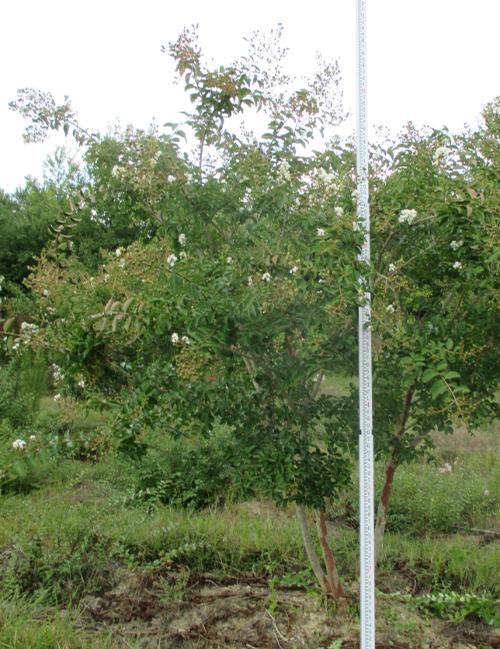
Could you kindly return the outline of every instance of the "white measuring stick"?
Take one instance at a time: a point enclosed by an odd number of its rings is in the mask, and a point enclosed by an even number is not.
[[[372,362],[370,321],[371,317],[370,294],[366,289],[366,285],[362,282],[363,302],[359,309],[359,423],[360,427],[359,450],[360,531],[360,632],[361,636],[360,649],[375,649],[375,571],[374,548],[374,497],[373,474],[372,393]],[[361,261],[370,264],[370,221],[368,184],[367,89],[366,64],[366,0],[357,0],[357,206],[358,223],[365,233],[365,238],[360,256]]]

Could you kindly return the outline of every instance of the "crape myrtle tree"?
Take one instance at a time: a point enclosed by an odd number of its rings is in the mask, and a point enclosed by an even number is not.
[[[181,153],[182,132],[175,125],[167,135],[132,130],[86,142],[89,179],[86,207],[107,228],[117,221],[136,228],[135,239],[103,254],[101,267],[90,275],[71,245],[70,223],[60,222],[55,244],[42,255],[30,284],[39,304],[37,340],[73,380],[72,390],[82,380],[97,397],[120,406],[115,429],[122,450],[143,453],[152,426],[175,436],[209,435],[220,422],[230,427],[239,480],[282,503],[295,502],[308,556],[323,589],[336,598],[344,595],[327,538],[325,506],[350,480],[351,461],[357,446],[356,397],[334,398],[321,393],[322,377],[332,372],[355,373],[356,339],[355,322],[360,270],[368,278],[373,296],[375,438],[377,457],[385,462],[385,478],[377,514],[377,548],[381,547],[396,466],[431,450],[433,430],[451,431],[461,421],[472,428],[493,415],[498,343],[494,314],[498,255],[498,103],[486,108],[484,127],[454,139],[445,131],[419,133],[410,127],[399,142],[373,148],[371,156],[372,269],[359,268],[356,258],[363,235],[355,224],[355,148],[333,141],[325,152],[301,157],[299,148],[343,113],[329,93],[339,77],[335,66],[329,66],[300,91],[290,91],[290,80],[282,73],[279,40],[250,42],[248,55],[229,67],[212,70],[205,66],[193,32],[187,31],[170,48],[195,108],[186,121],[196,140],[194,156]],[[233,126],[241,114],[258,110],[268,116],[268,128],[262,139]],[[309,530],[305,507],[314,508],[327,572],[321,565]],[[51,128],[68,123],[81,134],[68,107],[69,121],[57,110]],[[269,69],[261,63],[266,58],[276,63]]]
[[[485,108],[482,128],[455,138],[445,131],[418,132],[410,125],[399,142],[374,152],[372,168],[372,239],[373,261],[372,277],[373,302],[375,438],[377,457],[385,462],[385,473],[376,516],[376,555],[380,556],[395,471],[399,464],[432,453],[432,433],[437,430],[451,433],[460,424],[471,430],[497,417],[498,406],[495,396],[499,374],[498,279],[499,275],[500,135],[499,100]],[[356,409],[354,395],[344,403],[349,418]]]
[[[238,479],[281,504],[295,503],[308,557],[323,590],[336,599],[344,595],[328,540],[325,506],[351,478],[350,439],[332,427],[335,399],[321,393],[322,377],[334,371],[352,373],[355,354],[355,319],[359,272],[357,255],[363,234],[354,228],[353,177],[341,175],[343,152],[301,156],[298,151],[326,124],[338,121],[342,113],[335,92],[338,81],[337,66],[325,65],[303,88],[294,91],[280,67],[283,55],[278,34],[268,43],[252,38],[248,55],[227,68],[207,69],[192,31],[187,31],[169,48],[195,107],[187,122],[197,141],[193,159],[180,153],[178,128],[166,135],[128,130],[122,137],[85,139],[90,181],[77,208],[94,210],[96,219],[127,218],[142,231],[134,242],[103,254],[103,264],[92,276],[78,257],[73,212],[56,224],[54,243],[42,254],[29,286],[38,299],[37,334],[27,342],[45,347],[53,362],[64,368],[70,391],[84,385],[105,401],[120,404],[115,429],[120,448],[135,455],[145,451],[151,426],[174,436],[210,436],[220,423],[230,428]],[[37,110],[34,91],[23,91],[25,114],[42,114],[51,127],[81,132],[67,103],[67,113],[50,102],[53,111]],[[242,131],[235,135],[234,120],[245,110],[262,110],[268,117],[269,127],[261,139]],[[305,508],[314,509],[325,567],[318,558]],[[272,73],[261,69],[261,58],[270,57],[275,63]]]

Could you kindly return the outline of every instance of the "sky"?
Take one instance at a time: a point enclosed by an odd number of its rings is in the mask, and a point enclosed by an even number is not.
[[[267,30],[282,22],[284,29],[284,43],[290,50],[289,69],[303,75],[313,69],[316,52],[340,62],[345,105],[354,112],[356,93],[355,58],[356,29],[355,16],[356,0],[306,0],[253,0],[249,3],[226,0],[19,0],[0,4],[2,35],[0,42],[0,187],[9,193],[23,185],[27,174],[41,179],[43,159],[65,140],[57,135],[42,144],[24,144],[22,136],[25,125],[21,117],[7,108],[18,88],[29,87],[51,92],[58,102],[68,95],[83,127],[104,131],[118,121],[144,128],[154,119],[158,124],[181,121],[180,111],[188,107],[180,86],[174,84],[173,62],[161,51],[161,46],[175,40],[184,27],[198,23],[202,51],[217,65],[228,63],[245,52],[244,37],[249,37],[254,29]],[[500,94],[499,0],[368,0],[368,115],[371,126],[382,125],[396,133],[407,121],[460,131],[465,123],[475,125],[485,104]],[[354,130],[353,118],[346,128]]]

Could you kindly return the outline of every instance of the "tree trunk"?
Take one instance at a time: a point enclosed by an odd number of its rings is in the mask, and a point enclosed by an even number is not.
[[[385,481],[377,509],[375,528],[375,565],[377,565],[381,550],[388,514],[389,501],[392,490],[394,474],[396,468],[392,456],[385,468]]]
[[[395,471],[397,467],[397,457],[398,445],[404,435],[410,412],[415,389],[413,384],[406,393],[401,417],[394,434],[392,448],[385,469],[385,479],[377,509],[375,528],[375,563],[377,565],[382,549],[384,535],[388,516],[390,496],[391,496]]]
[[[329,588],[333,598],[337,600],[345,599],[345,592],[340,582],[338,572],[331,548],[328,542],[328,536],[325,512],[319,511],[317,517],[317,521],[319,537],[323,552],[327,574],[327,580]]]
[[[304,544],[308,558],[314,573],[323,590],[325,590],[325,585],[326,581],[324,572],[321,566],[320,561],[315,549],[313,541],[311,537],[305,509],[303,505],[296,504],[296,510],[297,516],[301,530]]]
[[[338,601],[345,598],[345,593],[340,582],[336,566],[330,546],[328,545],[327,536],[326,520],[323,512],[319,512],[318,517],[318,530],[320,541],[325,559],[327,574],[325,575],[311,536],[305,508],[303,505],[296,504],[296,511],[307,555],[314,573],[324,593]]]

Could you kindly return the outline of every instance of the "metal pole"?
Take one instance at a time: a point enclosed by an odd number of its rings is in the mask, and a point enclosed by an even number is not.
[[[375,586],[373,454],[372,415],[372,365],[370,320],[371,316],[370,295],[362,279],[363,303],[358,309],[359,319],[359,423],[360,427],[359,450],[360,535],[360,607],[361,615],[360,626],[361,640],[360,645],[361,649],[375,649]],[[368,159],[366,49],[366,0],[357,0],[357,200],[358,223],[366,234],[360,256],[361,261],[370,264],[370,219],[368,189]]]

